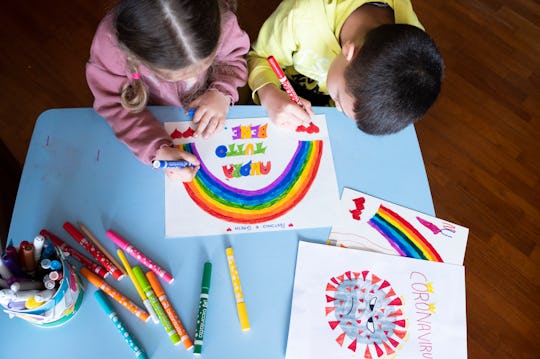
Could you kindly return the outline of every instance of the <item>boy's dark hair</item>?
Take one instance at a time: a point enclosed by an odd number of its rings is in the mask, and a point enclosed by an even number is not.
[[[440,91],[443,74],[443,61],[436,45],[429,35],[420,29],[411,25],[399,24],[389,24],[379,26],[369,31],[365,37],[365,41],[358,54],[350,63],[345,71],[345,79],[348,92],[354,97],[354,115],[359,129],[369,134],[383,135],[398,132],[410,124],[421,118],[434,103]]]
[[[119,42],[139,59],[154,67],[171,70],[182,69],[208,57],[216,49],[220,35],[220,5],[218,0],[122,0],[116,8],[115,25]]]

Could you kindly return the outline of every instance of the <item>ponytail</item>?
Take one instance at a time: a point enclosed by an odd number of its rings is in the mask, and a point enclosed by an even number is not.
[[[146,89],[143,82],[140,77],[139,73],[135,71],[131,74],[132,81],[123,85],[120,97],[122,106],[129,111],[133,113],[138,113],[144,110],[147,104],[148,96]]]

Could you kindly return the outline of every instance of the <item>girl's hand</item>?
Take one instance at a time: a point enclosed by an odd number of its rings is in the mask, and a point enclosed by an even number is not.
[[[175,168],[165,168],[164,170],[166,175],[173,180],[178,181],[186,182],[190,182],[195,176],[197,172],[200,167],[200,163],[197,157],[190,153],[180,150],[175,147],[163,147],[158,150],[155,159],[158,160],[185,160],[195,165],[195,167]]]
[[[221,131],[224,126],[230,103],[230,98],[217,90],[209,90],[190,103],[188,108],[197,108],[193,117],[193,122],[198,125],[193,137],[196,137],[202,134],[203,138],[207,138],[214,133]]]
[[[261,104],[266,110],[271,120],[276,126],[290,129],[294,131],[299,125],[308,125],[311,121],[311,117],[314,113],[312,110],[310,102],[302,98],[300,98],[306,110],[301,107],[290,99],[287,93],[279,89],[273,84],[268,84],[257,91]]]

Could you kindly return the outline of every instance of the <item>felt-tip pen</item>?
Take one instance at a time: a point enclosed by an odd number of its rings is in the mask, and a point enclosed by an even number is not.
[[[160,168],[177,168],[194,167],[195,165],[185,160],[154,160],[152,163],[153,167],[157,169]]]
[[[212,264],[210,262],[206,262],[204,266],[200,298],[197,320],[197,325],[195,334],[194,339],[194,348],[193,355],[201,355],[202,353],[203,340],[204,336],[206,319],[207,313],[208,301],[211,279]]]

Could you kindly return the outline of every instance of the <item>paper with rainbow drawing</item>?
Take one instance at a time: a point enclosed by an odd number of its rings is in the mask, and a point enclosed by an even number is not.
[[[322,227],[329,227],[335,222],[334,211],[324,211],[323,208],[339,208],[339,196],[325,116],[315,115],[311,126],[295,132],[274,126],[268,118],[228,119],[224,130],[206,139],[192,137],[194,126],[192,122],[167,122],[163,125],[177,147],[197,155],[201,162],[201,166],[194,180],[188,183],[181,183],[165,178],[165,237],[183,237],[232,233],[242,233]]]
[[[332,229],[328,240],[329,244],[345,247],[428,260],[463,265],[468,233],[468,228],[431,216],[385,201],[345,187],[342,194],[339,219]]]

